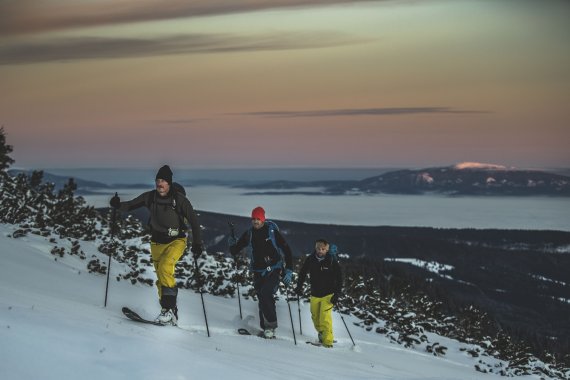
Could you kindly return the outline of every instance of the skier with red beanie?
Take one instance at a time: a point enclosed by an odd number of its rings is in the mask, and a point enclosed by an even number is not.
[[[274,295],[278,288],[281,279],[286,286],[290,284],[292,277],[292,251],[275,223],[266,219],[265,210],[261,207],[256,207],[251,212],[252,227],[245,231],[238,240],[230,236],[229,243],[231,253],[234,257],[247,247],[249,252],[251,269],[254,277],[254,285],[258,298],[260,326],[263,331],[263,336],[268,339],[275,337],[275,330],[278,326]]]

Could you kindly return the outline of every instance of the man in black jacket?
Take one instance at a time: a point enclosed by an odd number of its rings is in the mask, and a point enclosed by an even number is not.
[[[302,290],[307,274],[310,276],[311,294],[310,300],[311,314],[314,326],[318,333],[319,343],[326,347],[332,347],[334,342],[332,318],[332,312],[333,306],[337,303],[342,287],[342,273],[337,260],[329,253],[330,245],[325,239],[318,239],[315,244],[315,249],[313,253],[306,258],[299,273],[298,283],[295,291],[298,295],[302,295]]]
[[[177,301],[177,288],[174,276],[175,266],[184,253],[187,244],[186,231],[186,224],[189,223],[191,228],[193,241],[191,250],[196,258],[203,252],[200,227],[195,212],[191,203],[181,191],[177,191],[173,185],[172,178],[173,174],[169,166],[165,165],[159,169],[155,179],[156,190],[148,191],[130,201],[122,202],[116,194],[110,201],[111,206],[121,211],[126,212],[142,207],[147,207],[150,212],[150,220],[149,225],[151,232],[151,254],[157,277],[157,285],[161,311],[156,321],[165,324],[177,325],[178,316]]]
[[[275,337],[275,330],[278,326],[274,295],[278,288],[281,277],[283,282],[287,287],[292,280],[292,256],[291,249],[274,223],[265,219],[265,210],[261,207],[256,207],[252,212],[252,227],[244,232],[237,241],[233,238],[229,238],[230,252],[234,257],[244,248],[249,247],[251,271],[254,275],[254,285],[258,298],[260,325],[265,338],[269,339]]]

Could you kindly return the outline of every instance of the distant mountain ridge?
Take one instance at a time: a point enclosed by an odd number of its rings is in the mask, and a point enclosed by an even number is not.
[[[420,194],[428,192],[432,192],[455,195],[547,195],[570,196],[570,177],[534,170],[519,170],[502,166],[476,163],[463,163],[448,167],[440,167],[415,170],[403,170],[391,172],[378,176],[365,179],[359,182],[358,191],[365,193],[389,193]]]
[[[325,189],[314,194],[344,195],[377,194],[410,194],[419,195],[429,193],[435,193],[447,195],[473,195],[482,196],[486,195],[507,196],[570,196],[570,177],[538,170],[520,170],[499,165],[470,162],[464,162],[452,166],[427,168],[416,170],[407,169],[392,171],[376,176],[357,181],[331,181],[299,182],[277,181],[248,186],[247,188],[266,189],[292,189],[302,187],[321,187]]]
[[[236,187],[250,190],[247,195],[279,195],[292,194],[315,195],[351,195],[374,194],[407,194],[411,195],[438,194],[453,196],[469,195],[480,196],[570,196],[570,176],[537,170],[524,170],[499,165],[474,162],[463,162],[450,166],[419,169],[401,169],[387,172],[360,180],[340,180],[294,181],[285,179],[234,185]],[[100,182],[75,177],[74,180],[77,185],[77,194],[88,194],[97,189],[124,188],[148,188],[148,184],[118,184],[110,185]],[[61,189],[68,182],[69,177],[44,172],[44,181],[54,183],[56,189]],[[31,176],[31,171],[9,170],[10,175],[15,176],[21,173]],[[180,182],[187,187],[194,183],[190,178]],[[231,186],[230,182],[222,185]]]

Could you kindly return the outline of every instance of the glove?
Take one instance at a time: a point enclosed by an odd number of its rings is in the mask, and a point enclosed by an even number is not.
[[[330,299],[331,304],[336,305],[338,302],[339,297],[338,296],[335,292]]]
[[[110,206],[116,209],[119,209],[121,205],[120,199],[118,195],[116,193],[115,196],[112,197],[110,201]]]
[[[292,270],[288,269],[286,269],[282,279],[282,282],[287,286],[291,283],[293,274]]]
[[[193,244],[191,248],[191,252],[193,253],[193,257],[194,259],[198,259],[202,253],[203,252],[203,248],[202,244]]]
[[[303,293],[302,287],[301,286],[297,286],[294,290],[294,291],[296,295],[301,296]]]
[[[237,241],[238,240],[234,237],[230,236],[228,239],[228,246],[231,247],[236,245]]]

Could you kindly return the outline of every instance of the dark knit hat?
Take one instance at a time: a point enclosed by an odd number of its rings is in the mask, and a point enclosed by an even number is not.
[[[265,222],[266,218],[265,217],[265,211],[262,207],[258,206],[252,210],[252,216],[251,214],[252,219],[258,219],[262,221],[263,222]]]
[[[167,165],[163,165],[158,171],[156,175],[156,180],[160,179],[164,180],[170,184],[171,186],[172,182],[172,178],[173,174],[169,166]]]

